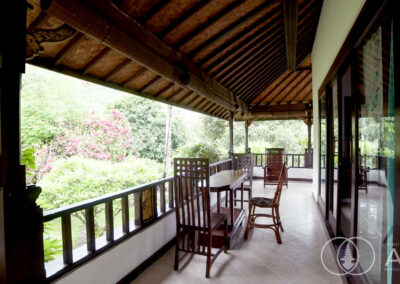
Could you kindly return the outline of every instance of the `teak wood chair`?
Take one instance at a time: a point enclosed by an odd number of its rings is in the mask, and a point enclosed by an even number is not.
[[[213,231],[223,226],[225,240],[227,240],[227,215],[220,213],[212,213],[210,207],[209,172],[209,160],[197,158],[174,158],[174,188],[176,208],[176,223],[177,227],[174,269],[178,270],[180,258],[179,252],[184,252],[183,256],[188,253],[203,255],[207,257],[206,264],[206,277],[210,277],[210,270],[213,263],[223,249],[226,253],[227,247],[226,242],[214,255],[212,252],[212,235]]]
[[[243,197],[243,192],[241,192],[241,198],[240,200],[236,199],[236,191],[241,189],[239,188],[235,190],[234,194],[235,202],[235,206],[237,201],[241,201],[241,207],[243,210],[243,202],[249,202],[249,201],[252,197],[253,172],[254,162],[254,158],[253,154],[234,154],[233,157],[233,162],[234,170],[242,170],[246,171],[247,175],[247,176],[243,185],[243,190],[248,192],[248,200],[244,200]]]
[[[276,239],[279,245],[282,243],[279,231],[279,229],[284,232],[280,217],[279,209],[280,203],[280,199],[283,185],[285,164],[283,164],[280,172],[278,180],[278,184],[273,198],[257,197],[251,199],[249,203],[249,213],[244,238],[247,239],[249,232],[253,227],[260,228],[265,228],[272,229],[275,233]],[[272,224],[265,224],[255,223],[255,220],[259,217],[263,217],[272,218]],[[271,214],[267,214],[255,213],[255,210],[257,207],[262,208],[271,208]]]
[[[265,148],[265,159],[266,163],[264,169],[264,186],[269,185],[274,185],[278,184],[280,172],[282,167],[284,163],[284,148]],[[287,169],[285,166],[284,170],[283,183],[288,188],[288,180]]]

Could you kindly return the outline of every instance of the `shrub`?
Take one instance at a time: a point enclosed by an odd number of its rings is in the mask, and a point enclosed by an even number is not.
[[[152,181],[160,178],[162,174],[162,166],[148,159],[142,159],[131,157],[126,158],[123,162],[103,161],[96,160],[79,157],[72,157],[54,162],[51,171],[42,177],[38,184],[44,189],[38,200],[38,204],[45,209],[51,209],[75,203],[99,196],[110,192],[114,192],[137,185]]]
[[[198,144],[190,145],[186,146],[181,149],[178,155],[182,157],[201,158],[209,158],[210,162],[210,163],[214,163],[224,159],[224,155],[222,153],[216,146],[217,145],[212,145],[205,143],[196,143]]]

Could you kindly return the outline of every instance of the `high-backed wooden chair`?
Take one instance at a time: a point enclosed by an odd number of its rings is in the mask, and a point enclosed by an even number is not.
[[[254,158],[253,154],[234,154],[233,157],[233,162],[234,170],[242,170],[246,171],[247,175],[246,179],[243,185],[243,190],[248,192],[248,200],[244,200],[243,197],[243,191],[241,194],[241,207],[243,210],[243,202],[249,202],[249,201],[252,197],[253,172],[254,162]],[[235,198],[235,206],[237,201],[236,197],[236,191],[241,189],[239,188],[234,191]]]
[[[276,240],[280,245],[282,241],[280,236],[279,229],[283,231],[283,227],[281,222],[279,210],[281,193],[282,191],[284,174],[285,164],[283,164],[280,172],[278,180],[278,184],[273,198],[259,197],[255,197],[250,200],[249,205],[249,211],[245,234],[244,238],[247,239],[250,230],[255,227],[258,228],[266,228],[271,229],[275,232]],[[263,217],[272,218],[272,224],[267,224],[255,223],[255,220],[259,217]],[[267,214],[255,213],[255,209],[258,208],[271,208],[271,214]]]
[[[220,213],[212,213],[210,207],[209,172],[209,160],[198,158],[174,158],[174,188],[176,208],[176,222],[177,226],[176,245],[174,269],[178,269],[180,257],[179,252],[198,254],[206,256],[206,278],[210,276],[211,265],[222,250],[227,251],[227,244],[219,248],[215,254],[211,253],[212,245],[212,234],[214,230],[222,226],[225,228],[224,233],[225,240],[227,237],[227,215]]]
[[[266,163],[264,169],[264,186],[269,185],[273,185],[278,184],[279,177],[280,171],[284,162],[284,148],[265,148],[265,157]],[[288,184],[287,168],[285,166],[284,170],[283,183],[287,188]]]

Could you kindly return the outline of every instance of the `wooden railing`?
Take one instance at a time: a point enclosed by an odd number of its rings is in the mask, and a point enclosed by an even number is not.
[[[228,170],[232,169],[232,160],[228,159],[227,160],[221,161],[210,165],[210,175],[214,175],[214,174],[219,172],[223,170]]]
[[[51,281],[59,277],[74,268],[88,261],[96,256],[100,253],[118,244],[124,240],[136,234],[145,228],[174,211],[173,184],[173,177],[169,177],[164,179],[112,193],[78,203],[68,206],[44,212],[44,222],[48,222],[60,218],[61,220],[62,242],[62,252],[63,250],[62,263],[58,262],[50,263],[52,274],[47,276],[47,281]],[[78,259],[74,259],[72,240],[72,231],[71,220],[72,214],[84,211],[86,231],[86,240],[87,254]],[[105,211],[105,244],[101,246],[96,246],[95,225],[95,207],[104,205]],[[210,176],[222,170],[231,169],[231,160],[224,160],[210,165]],[[121,213],[122,223],[122,233],[116,235],[114,226],[115,220],[114,210],[116,206]],[[131,208],[135,214],[130,214]]]
[[[305,154],[297,154],[285,153],[284,156],[284,161],[288,167],[295,168],[305,168]],[[266,160],[265,162],[266,154],[264,153],[253,153],[254,157],[254,166],[258,167],[262,167],[266,165]]]
[[[387,159],[389,157],[382,155],[361,155],[360,158],[360,163],[362,168],[368,168],[372,170],[374,170],[381,169],[386,167]],[[321,162],[322,168],[325,168],[326,156],[326,154],[321,154]],[[334,155],[335,161],[337,161],[337,154]],[[335,162],[335,170],[337,167],[337,162]]]

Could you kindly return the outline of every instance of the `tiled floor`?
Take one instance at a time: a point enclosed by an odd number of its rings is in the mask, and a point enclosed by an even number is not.
[[[312,195],[312,183],[300,182],[289,182],[289,189],[283,189],[281,203],[281,218],[285,231],[281,235],[283,243],[278,245],[272,230],[259,229],[255,228],[250,234],[248,240],[244,241],[242,236],[235,246],[226,254],[222,253],[216,260],[211,269],[211,278],[205,279],[205,257],[196,255],[183,260],[178,271],[173,271],[174,247],[170,250],[150,267],[135,279],[132,283],[143,283],[147,284],[168,283],[262,283],[342,283],[341,278],[328,273],[322,265],[320,260],[321,250],[327,239],[318,210]],[[273,196],[274,186],[263,189],[262,182],[258,180],[254,182],[253,196]],[[329,249],[328,253],[324,255],[331,269],[335,269],[336,265]]]

